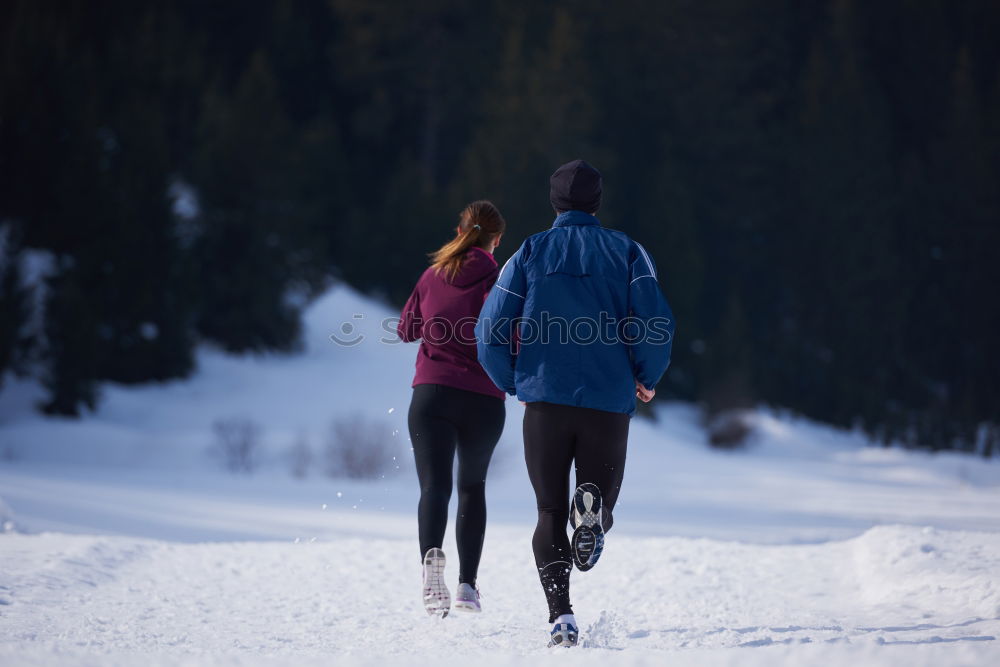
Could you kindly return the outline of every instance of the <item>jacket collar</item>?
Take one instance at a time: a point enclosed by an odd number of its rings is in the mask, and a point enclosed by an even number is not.
[[[458,287],[466,287],[479,282],[485,278],[496,274],[497,263],[493,255],[480,248],[472,247],[467,251],[464,262],[456,275],[447,282]]]
[[[469,250],[472,252],[477,251],[486,257],[491,262],[493,266],[497,266],[498,264],[493,254],[480,247],[474,246]]]
[[[594,216],[584,212],[576,210],[570,210],[562,213],[557,216],[552,227],[560,227],[572,225],[600,225],[600,221]]]

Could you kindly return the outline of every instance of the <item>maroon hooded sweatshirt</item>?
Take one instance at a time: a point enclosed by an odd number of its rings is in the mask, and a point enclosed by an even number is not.
[[[484,301],[498,277],[498,265],[492,254],[475,247],[467,252],[464,263],[453,279],[449,280],[443,272],[439,274],[431,266],[424,272],[404,307],[397,330],[399,337],[405,342],[421,341],[416,362],[416,372],[412,386],[423,384],[438,384],[501,398],[506,394],[497,388],[479,364],[474,329]]]

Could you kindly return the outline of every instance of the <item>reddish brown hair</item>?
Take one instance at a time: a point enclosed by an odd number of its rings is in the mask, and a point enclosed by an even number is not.
[[[453,279],[463,264],[467,251],[473,247],[487,248],[497,236],[504,232],[506,224],[497,207],[489,201],[481,200],[471,203],[462,210],[459,216],[458,232],[455,238],[430,255],[432,266],[439,275],[443,271],[449,280]]]

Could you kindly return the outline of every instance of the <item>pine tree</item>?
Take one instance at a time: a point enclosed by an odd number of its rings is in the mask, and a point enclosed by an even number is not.
[[[8,371],[19,374],[24,372],[33,342],[27,332],[31,310],[32,287],[24,285],[21,267],[20,244],[17,236],[19,232],[11,223],[0,225],[0,390]]]
[[[456,183],[453,201],[487,198],[497,204],[508,222],[508,238],[521,239],[548,226],[554,214],[548,201],[548,177],[558,166],[575,158],[585,158],[606,171],[611,170],[592,140],[596,118],[596,92],[588,75],[583,29],[566,9],[556,9],[544,17],[548,32],[540,45],[526,38],[528,22],[524,11],[512,10],[508,19],[502,62],[497,70],[494,84],[487,87],[480,102],[483,121],[465,151],[461,176]],[[516,242],[506,252],[516,251]]]
[[[927,297],[921,315],[931,310],[936,316],[908,342],[934,344],[940,353],[926,362],[927,384],[935,389],[921,397],[923,405],[919,415],[920,431],[931,435],[935,447],[951,447],[956,439],[971,449],[979,422],[995,419],[996,407],[991,398],[1000,394],[997,372],[1000,368],[1000,355],[993,350],[992,333],[1000,324],[1000,310],[992,286],[1000,283],[1000,271],[991,257],[1000,240],[996,222],[1000,217],[1000,174],[994,171],[983,101],[976,82],[973,56],[968,48],[959,49],[951,80],[951,106],[939,140],[932,145],[930,170],[933,196],[929,202],[934,227],[929,233],[931,262],[922,262],[926,268],[921,280]]]
[[[830,5],[830,13],[812,43],[801,86],[803,94],[792,156],[796,220],[789,228],[790,241],[784,261],[793,266],[793,308],[790,322],[795,336],[785,348],[791,360],[781,401],[796,401],[807,414],[849,425],[859,418],[870,424],[885,412],[898,359],[900,323],[907,296],[900,290],[895,241],[894,179],[891,165],[887,105],[878,84],[870,76],[852,2],[837,0]]]
[[[192,249],[197,267],[197,328],[200,334],[234,352],[292,348],[296,344],[300,326],[296,307],[286,298],[296,279],[289,259],[303,232],[302,210],[295,197],[296,157],[291,151],[295,139],[277,93],[277,83],[266,53],[255,53],[232,93],[215,88],[206,93],[200,122],[198,151],[193,180],[202,206],[199,234]]]
[[[96,408],[99,393],[97,382],[105,348],[100,323],[93,308],[86,274],[91,273],[78,266],[71,257],[63,256],[58,263],[58,271],[47,280],[47,298],[45,306],[45,331],[47,366],[42,380],[49,393],[48,399],[39,406],[45,413],[79,417],[81,406],[91,410]]]

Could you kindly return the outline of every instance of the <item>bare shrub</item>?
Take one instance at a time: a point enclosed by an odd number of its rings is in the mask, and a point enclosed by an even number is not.
[[[704,422],[710,446],[721,449],[734,449],[744,447],[753,430],[752,394],[748,372],[744,364],[735,363],[732,367],[707,387],[705,401],[702,405]]]
[[[752,413],[745,410],[725,410],[709,418],[706,425],[709,439],[709,444],[713,447],[721,449],[735,449],[745,446],[748,438],[753,431]]]
[[[295,478],[302,479],[306,477],[314,459],[314,454],[305,436],[300,435],[291,446],[288,451],[288,460],[290,465],[291,473]]]
[[[14,519],[14,515],[12,511],[0,497],[0,534],[7,533],[13,533],[16,529],[16,525]]]
[[[382,477],[396,469],[395,457],[398,451],[396,439],[390,426],[384,422],[358,415],[340,418],[333,421],[325,451],[326,473],[332,477],[346,477],[356,479],[374,479]]]
[[[217,420],[213,425],[213,431],[216,437],[215,446],[215,452],[221,456],[227,468],[233,472],[252,472],[256,466],[256,460],[259,448],[261,429],[259,425],[247,418],[230,418]]]
[[[976,451],[985,458],[991,458],[996,454],[1000,454],[1000,424],[988,423],[984,423],[979,427],[975,444]]]

